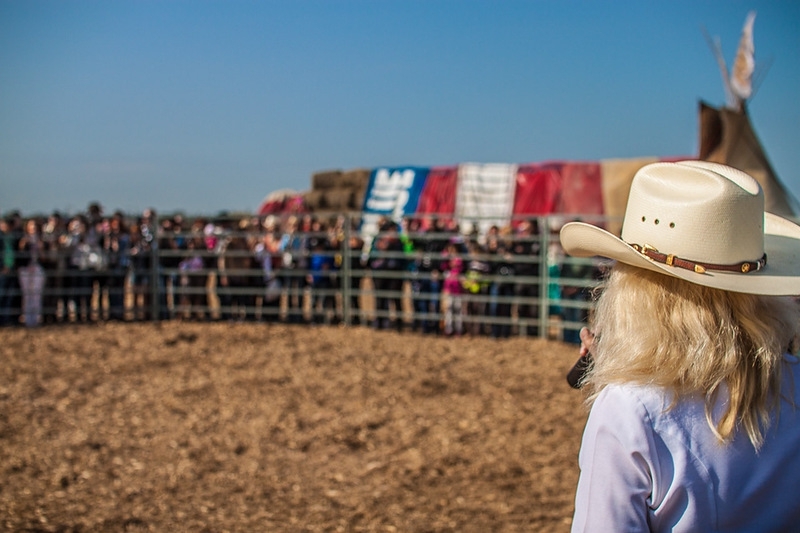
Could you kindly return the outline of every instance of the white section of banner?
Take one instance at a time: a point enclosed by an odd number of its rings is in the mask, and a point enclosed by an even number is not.
[[[502,227],[509,224],[513,210],[517,170],[518,166],[514,164],[494,163],[483,164],[475,163],[465,163],[459,165],[456,198],[455,215],[462,232],[467,233],[477,223],[479,235],[484,235],[490,226],[495,225]]]

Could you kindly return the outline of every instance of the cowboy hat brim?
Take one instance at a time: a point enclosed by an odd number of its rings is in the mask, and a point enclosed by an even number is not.
[[[767,295],[800,295],[800,226],[773,214],[765,213],[764,248],[768,261],[762,269],[744,274],[715,271],[701,273],[656,262],[646,257],[615,235],[590,224],[579,222],[568,223],[561,229],[560,238],[564,251],[570,255],[580,257],[600,256],[628,264],[632,266],[670,275],[696,284],[733,292]]]

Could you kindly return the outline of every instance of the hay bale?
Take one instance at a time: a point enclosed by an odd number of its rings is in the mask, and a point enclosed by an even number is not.
[[[355,193],[353,189],[345,189],[340,189],[327,191],[326,195],[329,207],[330,210],[337,211],[345,211],[352,208],[353,198]]]
[[[366,188],[362,189],[354,190],[353,194],[351,209],[356,210],[361,210],[363,206],[364,200],[366,193]]]
[[[317,212],[322,211],[341,212],[356,209],[356,199],[356,191],[349,189],[334,189],[332,190],[323,190],[309,191],[304,194],[305,204],[312,210]]]
[[[371,173],[371,169],[353,169],[342,173],[342,175],[338,183],[341,188],[346,188],[354,190],[366,190],[367,186],[368,186]]]
[[[328,190],[337,188],[342,176],[342,170],[329,170],[327,171],[322,171],[312,174],[312,190]]]
[[[336,170],[321,171],[312,174],[312,190],[331,190],[336,189],[359,190],[365,190],[368,186],[371,173],[371,169],[361,168],[346,171]]]
[[[312,190],[310,191],[306,191],[303,195],[305,205],[312,211],[327,210],[327,205],[326,190]]]

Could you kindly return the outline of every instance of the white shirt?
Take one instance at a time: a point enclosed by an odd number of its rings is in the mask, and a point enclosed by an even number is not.
[[[795,409],[785,398],[781,403],[780,417],[774,416],[761,449],[757,453],[744,431],[739,431],[728,445],[719,443],[706,422],[703,398],[689,398],[668,409],[672,397],[662,389],[648,386],[616,385],[605,388],[594,403],[584,433],[579,459],[581,472],[577,491],[572,531],[576,532],[777,532],[800,531],[800,369],[794,361],[784,367],[783,394],[794,400]],[[715,407],[715,420],[724,409],[727,398],[722,398]]]

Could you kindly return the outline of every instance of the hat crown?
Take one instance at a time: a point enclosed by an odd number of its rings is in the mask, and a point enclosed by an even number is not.
[[[743,172],[725,166],[699,161],[687,161],[679,163],[655,163],[639,169],[633,180],[622,228],[622,239],[629,244],[648,245],[663,253],[694,261],[719,264],[729,264],[758,260],[764,253],[764,197],[759,183]]]

